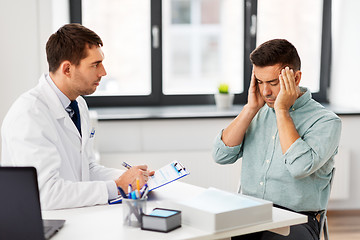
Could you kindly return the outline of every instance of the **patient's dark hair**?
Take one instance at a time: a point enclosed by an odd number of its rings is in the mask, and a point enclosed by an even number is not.
[[[46,45],[46,49],[47,59],[49,66],[49,71],[54,72],[58,69],[61,63],[66,60],[70,61],[73,65],[79,65],[81,60],[87,57],[87,45],[89,48],[103,46],[103,43],[101,39],[96,33],[89,29],[79,24],[73,23],[71,24],[67,24],[63,26],[55,33],[50,36]]]
[[[250,55],[250,59],[253,64],[259,67],[274,66],[272,65],[280,64],[284,66],[288,66],[296,71],[301,69],[301,61],[297,51],[295,47],[291,43],[284,39],[274,39],[263,43],[254,50]]]

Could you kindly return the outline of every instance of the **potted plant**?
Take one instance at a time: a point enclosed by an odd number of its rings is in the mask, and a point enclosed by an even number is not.
[[[232,107],[234,98],[234,94],[230,93],[229,90],[229,85],[226,83],[220,83],[218,87],[218,93],[215,94],[215,101],[216,105],[219,110],[229,109]]]

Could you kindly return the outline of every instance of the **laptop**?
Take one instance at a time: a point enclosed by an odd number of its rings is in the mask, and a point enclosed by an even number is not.
[[[6,239],[19,240],[23,239],[32,240],[32,239],[37,240],[50,239],[64,224],[65,220],[42,220],[36,169],[33,167],[0,167],[0,239]]]

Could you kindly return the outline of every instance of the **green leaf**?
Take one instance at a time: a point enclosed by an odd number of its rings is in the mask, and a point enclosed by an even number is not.
[[[228,94],[229,92],[229,85],[225,83],[221,83],[218,87],[219,93]]]

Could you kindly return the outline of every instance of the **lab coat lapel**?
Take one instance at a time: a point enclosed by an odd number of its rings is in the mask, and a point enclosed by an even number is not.
[[[40,79],[40,87],[44,89],[43,91],[45,99],[45,103],[47,104],[49,109],[57,120],[59,121],[59,123],[64,125],[64,127],[68,128],[71,132],[77,135],[80,139],[81,141],[81,137],[75,125],[72,121],[68,114],[61,103],[59,98],[58,97],[45,78],[45,75],[42,75]]]
[[[43,88],[44,98],[44,102],[47,104],[49,109],[61,125],[69,130],[69,134],[75,134],[79,139],[81,143],[81,177],[82,181],[87,181],[90,179],[89,168],[89,163],[87,159],[87,152],[86,146],[90,136],[88,131],[89,127],[89,120],[86,106],[84,106],[83,99],[78,99],[79,106],[80,114],[81,125],[82,137],[78,130],[66,111],[62,105],[60,100],[45,78],[44,74],[40,79],[40,87]]]
[[[80,134],[74,123],[71,118],[68,115],[63,118],[65,118],[63,122],[65,127],[67,128],[74,134],[78,137],[81,142],[82,140],[81,136]]]
[[[88,152],[87,154],[86,146],[89,139],[89,132],[88,134],[89,124],[87,116],[86,118],[87,110],[83,105],[84,104],[79,104],[80,118],[81,122],[82,142],[82,168],[82,181],[88,181],[90,180],[89,171],[89,163],[87,157]],[[83,100],[81,99],[82,100],[78,100],[78,104],[79,103]]]
[[[89,133],[88,134],[89,124],[87,116],[86,118],[87,110],[83,105],[84,104],[79,104],[80,117],[81,125],[82,141],[82,145],[85,146],[89,138]],[[82,100],[78,100],[79,103]]]

